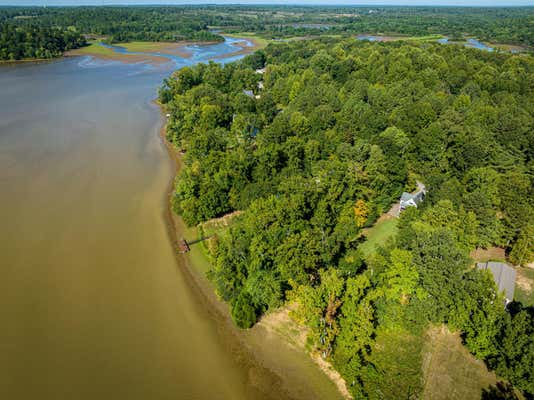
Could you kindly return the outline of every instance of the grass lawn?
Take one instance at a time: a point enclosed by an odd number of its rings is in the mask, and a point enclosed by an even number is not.
[[[365,236],[367,240],[358,247],[362,252],[365,257],[369,256],[381,245],[385,243],[388,239],[392,237],[396,234],[398,230],[397,226],[398,222],[398,218],[392,218],[388,219],[384,219],[378,222],[373,226],[366,231]]]
[[[203,277],[211,269],[211,265],[202,242],[190,245],[190,251],[186,256],[189,258],[194,269],[200,272]],[[200,238],[200,234],[199,229],[195,226],[191,227],[187,227],[183,221],[174,215],[173,218],[175,223],[180,231],[180,235],[177,239],[183,238],[190,242]]]
[[[517,270],[516,286],[515,289],[514,298],[521,303],[526,306],[534,306],[534,269],[530,268],[523,267],[515,269]]]

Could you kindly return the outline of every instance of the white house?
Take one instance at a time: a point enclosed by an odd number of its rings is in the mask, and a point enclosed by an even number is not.
[[[426,187],[421,182],[417,182],[418,189],[415,193],[411,193],[403,192],[401,196],[400,201],[399,213],[408,207],[416,207],[423,201],[426,194]]]
[[[243,90],[243,94],[244,94],[249,97],[251,98],[255,98],[255,96],[252,90]]]

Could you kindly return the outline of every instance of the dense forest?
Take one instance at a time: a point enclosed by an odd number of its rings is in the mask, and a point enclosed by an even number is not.
[[[409,398],[421,390],[416,368],[402,370],[401,337],[420,337],[427,327],[443,324],[462,333],[463,342],[469,351],[528,396],[534,396],[534,311],[516,301],[506,308],[489,272],[474,268],[469,252],[478,247],[500,246],[506,248],[511,263],[522,264],[533,261],[534,213],[533,173],[534,127],[534,60],[529,56],[494,54],[460,47],[426,43],[369,43],[351,39],[323,39],[274,44],[238,62],[222,66],[214,63],[184,68],[165,81],[159,97],[171,114],[167,130],[168,137],[183,153],[184,166],[178,177],[173,202],[174,210],[191,226],[237,210],[242,211],[211,247],[213,266],[209,276],[221,298],[230,303],[232,316],[239,327],[250,328],[262,314],[288,303],[295,305],[292,316],[309,327],[309,344],[338,369],[355,398]],[[400,215],[398,233],[368,257],[363,254],[364,232],[396,201],[403,190],[412,190],[417,180],[427,185],[428,195],[419,208],[409,208]],[[391,349],[389,360],[384,358],[385,349]]]
[[[338,7],[258,6],[213,6],[64,7],[0,7],[0,59],[47,58],[59,56],[63,51],[83,45],[82,34],[100,38],[105,37],[108,42],[197,40],[202,41],[219,41],[223,38],[214,32],[219,29],[229,32],[252,32],[270,39],[280,39],[298,36],[331,35],[348,36],[365,33],[380,33],[411,36],[446,35],[454,40],[461,40],[472,35],[480,40],[531,47],[534,42],[534,7],[516,8],[410,7]]]
[[[530,46],[534,45],[534,11],[534,7],[514,8],[429,7],[342,7],[338,6],[320,7],[297,7],[293,6],[279,7],[269,6],[250,9],[237,8],[229,10],[225,7],[219,11],[223,16],[240,16],[240,20],[235,22],[226,17],[220,24],[235,24],[235,30],[258,32],[269,38],[329,34],[352,34],[369,33],[402,34],[412,36],[423,36],[435,34],[447,35],[456,40],[460,40],[468,36],[473,36],[484,41]]]
[[[9,23],[2,23],[0,26],[0,60],[42,59],[47,59],[61,56],[65,51],[83,46],[86,42],[84,37],[77,31],[73,28],[63,29],[56,27],[46,27],[35,25],[29,25],[19,26]]]
[[[193,7],[79,7],[25,8],[15,7],[0,9],[0,20],[9,20],[19,25],[28,25],[74,27],[77,31],[87,34],[107,37],[109,41],[121,42],[133,40],[152,41],[199,40],[223,40],[220,36],[210,33],[207,28],[209,21],[208,16]]]
[[[64,51],[79,47],[85,44],[84,34],[90,37],[104,37],[107,42],[122,42],[134,40],[149,41],[171,41],[186,40],[209,41],[223,41],[222,37],[211,32],[206,28],[209,20],[207,15],[197,13],[194,8],[182,7],[54,7],[50,8],[36,7],[0,7],[0,60],[16,60],[28,58],[50,58],[62,55]]]

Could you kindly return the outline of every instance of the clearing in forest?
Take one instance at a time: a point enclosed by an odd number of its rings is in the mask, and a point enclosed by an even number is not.
[[[430,328],[427,332],[422,366],[424,379],[423,399],[430,400],[479,400],[483,391],[497,383],[497,378],[494,373],[489,371],[483,361],[476,359],[462,343],[458,333],[452,333],[444,326]]]

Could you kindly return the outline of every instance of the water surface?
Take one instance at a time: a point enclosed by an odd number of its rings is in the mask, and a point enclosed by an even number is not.
[[[478,40],[473,38],[468,38],[464,44],[465,47],[474,48],[481,50],[482,50],[491,52],[495,50],[491,47],[483,43]],[[449,38],[440,38],[442,39],[438,39],[438,43],[445,44],[455,43],[456,42],[451,42],[450,43]]]
[[[161,120],[158,109],[152,104],[159,83],[175,67],[235,51],[235,47],[227,44],[192,47],[193,58],[157,67],[123,64],[76,57],[50,63],[0,67],[0,294],[0,399],[17,400],[51,399],[55,400],[264,399],[289,399],[338,398],[332,384],[304,355],[290,349],[276,338],[251,333],[249,342],[241,342],[240,336],[207,307],[174,254],[166,224],[166,191],[175,171],[158,136]],[[258,355],[258,359],[250,357],[245,347]]]

